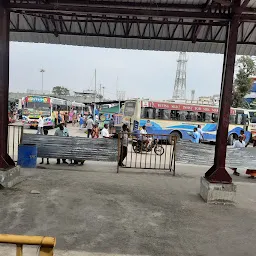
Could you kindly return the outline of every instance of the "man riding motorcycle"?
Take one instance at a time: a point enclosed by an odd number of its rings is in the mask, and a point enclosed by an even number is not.
[[[140,134],[141,135],[140,138],[143,143],[146,144],[146,148],[147,148],[149,143],[151,143],[152,139],[153,138],[148,137],[146,129],[146,126],[145,125],[141,127],[143,128],[141,129]]]

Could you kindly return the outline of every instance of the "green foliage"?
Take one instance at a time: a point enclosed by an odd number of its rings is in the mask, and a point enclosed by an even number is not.
[[[252,81],[251,76],[254,75],[255,71],[255,64],[252,58],[248,56],[242,56],[238,59],[237,63],[238,71],[234,82],[233,95],[233,102],[232,106],[235,107],[240,107],[244,108],[247,107],[248,109],[248,105],[244,102],[244,99],[245,95],[249,93],[252,85]]]
[[[70,95],[69,89],[66,88],[62,86],[56,86],[52,89],[52,93],[57,96],[66,96]]]

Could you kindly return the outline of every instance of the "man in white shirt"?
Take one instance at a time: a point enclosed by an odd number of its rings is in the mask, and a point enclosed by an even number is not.
[[[37,134],[39,134],[43,135],[44,134],[43,130],[44,124],[43,116],[40,116],[39,120],[38,121],[38,129]]]
[[[146,126],[144,125],[140,131],[141,138],[142,142],[146,144],[146,148],[147,147],[150,141],[150,140],[147,135]]]
[[[143,127],[142,125],[142,128],[140,132],[141,135],[146,135],[147,133],[145,124]]]
[[[234,142],[233,147],[234,148],[244,148],[246,145],[244,139],[243,141],[243,136],[239,136],[239,139]],[[234,171],[233,173],[234,175],[239,176],[240,174],[241,173],[237,172],[237,168],[230,168]]]
[[[104,124],[104,128],[102,129],[101,134],[103,138],[109,138],[107,139],[111,138],[108,130],[108,124]]]
[[[234,142],[233,147],[234,148],[244,148],[246,145],[244,139],[243,141],[243,136],[239,136],[239,139]]]
[[[201,126],[202,125],[198,125],[197,131],[200,135],[200,142],[204,140],[203,136],[203,132]]]

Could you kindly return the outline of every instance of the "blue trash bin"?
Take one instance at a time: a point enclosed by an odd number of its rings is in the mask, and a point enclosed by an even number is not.
[[[20,144],[18,147],[18,165],[25,168],[36,168],[37,162],[37,146],[34,144]]]

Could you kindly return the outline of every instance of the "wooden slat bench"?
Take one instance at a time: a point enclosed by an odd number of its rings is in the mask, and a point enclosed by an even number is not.
[[[177,163],[193,164],[198,165],[203,165],[212,166],[214,161],[214,154],[215,148],[213,145],[203,144],[197,144],[189,142],[183,141],[178,141],[176,147],[176,159]],[[226,166],[233,168],[240,168],[256,170],[256,147],[236,148],[228,147],[227,151]]]
[[[38,153],[38,157],[45,158],[53,158],[70,159],[80,161],[88,160],[97,161],[117,162],[118,150],[118,140],[114,139],[106,139],[102,138],[96,139],[90,139],[82,137],[62,137],[47,135],[48,136],[43,135],[29,134],[23,134],[22,144],[33,144],[37,145]]]

